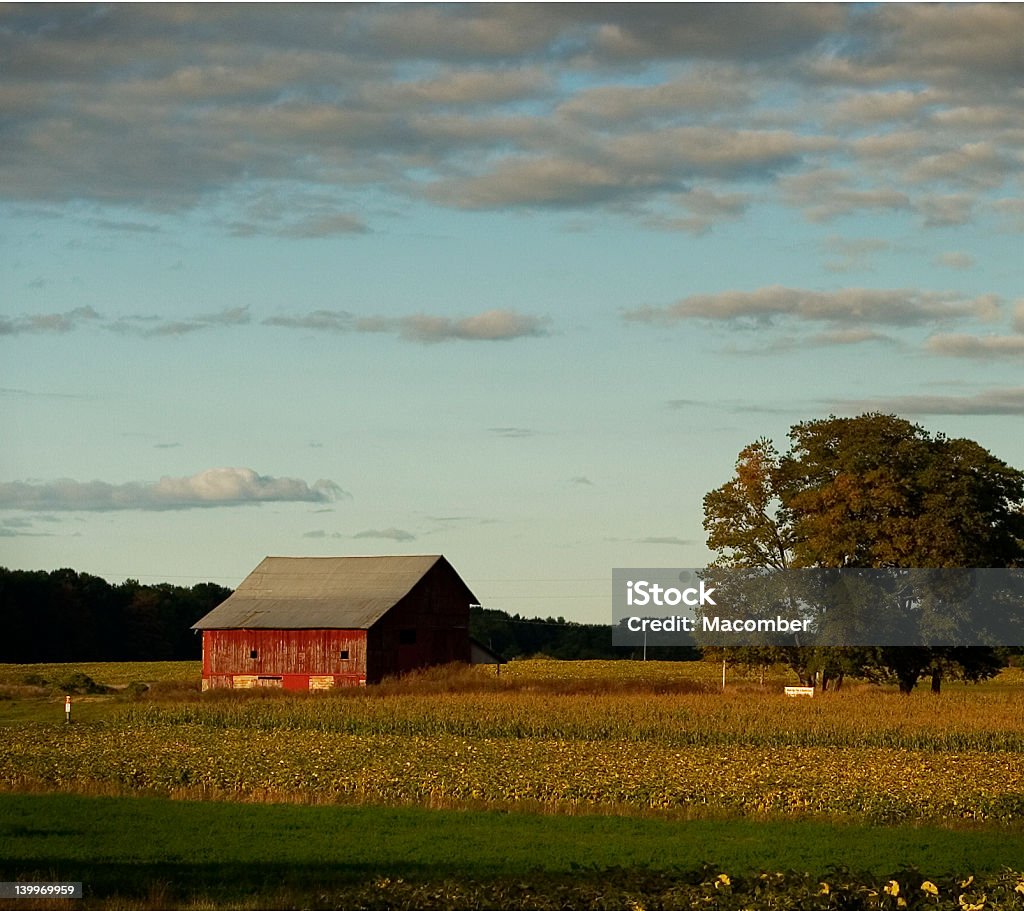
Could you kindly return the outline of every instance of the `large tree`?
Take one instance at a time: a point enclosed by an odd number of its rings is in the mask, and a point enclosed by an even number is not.
[[[731,567],[1008,567],[1024,565],[1024,475],[970,440],[934,435],[898,416],[873,413],[854,417],[807,421],[790,428],[790,449],[782,456],[768,440],[759,440],[741,451],[732,480],[705,495],[704,508],[708,545],[717,553],[716,565]],[[883,675],[897,680],[902,691],[909,692],[921,676],[930,674],[936,692],[943,677],[983,678],[999,667],[992,650],[879,648],[868,650],[813,650],[783,655],[800,675],[829,664],[849,670],[854,660],[876,678]]]

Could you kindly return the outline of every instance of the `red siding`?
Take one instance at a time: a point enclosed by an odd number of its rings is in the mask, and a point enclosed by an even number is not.
[[[366,630],[228,630],[204,630],[203,635],[203,677],[210,686],[231,685],[223,678],[241,675],[271,678],[280,677],[282,686],[287,689],[308,689],[310,676],[335,676],[337,684],[366,682]],[[342,650],[348,652],[347,660],[340,657]]]

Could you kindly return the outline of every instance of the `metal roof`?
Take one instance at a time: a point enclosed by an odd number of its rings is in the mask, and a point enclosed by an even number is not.
[[[194,625],[194,629],[368,629],[411,590],[438,561],[448,564],[441,555],[424,556],[322,557],[267,557],[239,586],[233,594]]]

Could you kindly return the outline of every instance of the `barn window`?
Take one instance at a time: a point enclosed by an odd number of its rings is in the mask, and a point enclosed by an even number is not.
[[[339,656],[340,660],[347,660],[349,657],[349,652],[346,648],[340,651]]]
[[[408,629],[401,629],[399,632],[399,644],[404,645],[411,645],[416,643],[416,628],[410,628]]]
[[[258,653],[257,649],[251,649],[249,654],[251,659],[257,659],[258,657]]]

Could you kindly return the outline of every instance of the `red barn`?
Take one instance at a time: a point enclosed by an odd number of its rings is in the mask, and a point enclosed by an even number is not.
[[[232,595],[192,627],[203,632],[203,689],[218,687],[240,688],[265,686],[302,690],[380,682],[383,677],[421,667],[456,661],[470,662],[469,607],[478,601],[443,555],[309,558],[267,557],[241,584]]]

